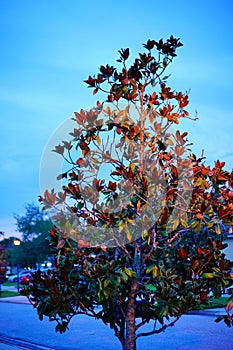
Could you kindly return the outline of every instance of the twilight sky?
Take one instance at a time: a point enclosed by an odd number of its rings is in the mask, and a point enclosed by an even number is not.
[[[40,193],[39,184],[39,172],[41,155],[50,136],[64,120],[71,116],[75,111],[92,107],[97,99],[82,81],[90,75],[94,75],[101,64],[115,64],[118,49],[129,47],[134,57],[142,48],[141,44],[150,39],[168,38],[171,34],[180,38],[184,45],[178,52],[178,56],[169,70],[172,74],[170,81],[172,88],[185,91],[190,89],[190,113],[194,115],[197,109],[199,121],[183,123],[182,129],[189,131],[189,138],[194,144],[193,150],[199,155],[204,148],[207,159],[206,163],[212,165],[218,159],[226,161],[226,169],[231,170],[233,166],[233,149],[232,145],[233,115],[232,107],[233,95],[233,6],[232,0],[212,1],[195,0],[190,1],[124,0],[112,1],[98,0],[90,0],[86,2],[77,0],[0,0],[0,134],[0,186],[1,196],[0,219],[0,231],[4,231],[6,236],[16,235],[14,214],[23,214],[25,203],[36,202]]]

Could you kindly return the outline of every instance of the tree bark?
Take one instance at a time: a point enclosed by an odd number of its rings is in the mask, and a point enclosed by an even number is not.
[[[129,297],[127,311],[125,322],[126,322],[126,334],[125,343],[123,347],[123,350],[136,350],[136,327],[135,323],[136,317],[136,299],[135,297],[138,286],[138,283],[135,279],[132,284],[131,291],[129,295]]]

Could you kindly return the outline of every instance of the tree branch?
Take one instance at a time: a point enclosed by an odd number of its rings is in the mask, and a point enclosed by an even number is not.
[[[166,324],[159,329],[151,331],[152,332],[145,332],[139,333],[136,337],[136,339],[143,336],[147,336],[155,334],[158,334],[165,331],[168,327],[174,326],[175,323],[179,320],[180,316],[178,317],[170,323],[168,324]]]

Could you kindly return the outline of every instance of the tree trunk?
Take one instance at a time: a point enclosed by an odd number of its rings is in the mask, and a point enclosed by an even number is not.
[[[138,282],[135,280],[132,284],[131,291],[129,296],[127,312],[125,321],[126,323],[126,332],[125,343],[123,347],[123,350],[136,350],[136,327],[135,323],[136,317],[136,302],[135,293],[137,290],[138,286]]]
[[[125,345],[123,348],[123,350],[136,350],[136,341],[135,322],[135,314],[134,316],[135,310],[131,309],[133,310],[129,311],[129,317],[127,321],[126,319],[126,336]]]

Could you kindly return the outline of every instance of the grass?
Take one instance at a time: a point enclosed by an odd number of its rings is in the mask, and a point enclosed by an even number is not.
[[[221,296],[220,298],[216,299],[214,299],[206,305],[202,305],[202,308],[205,309],[209,309],[219,307],[225,307],[227,305],[228,301],[229,298],[227,297]]]
[[[3,286],[12,286],[17,287],[17,284],[16,283],[8,282],[7,281],[3,283]]]
[[[1,291],[0,299],[1,298],[12,297],[20,295],[19,294],[18,292],[3,290],[5,291]]]
[[[2,287],[1,289],[1,293],[0,298],[11,297],[17,296],[20,294],[16,291],[6,290],[2,290]],[[3,285],[5,287],[15,287],[17,290],[17,284],[15,283],[4,282]]]

